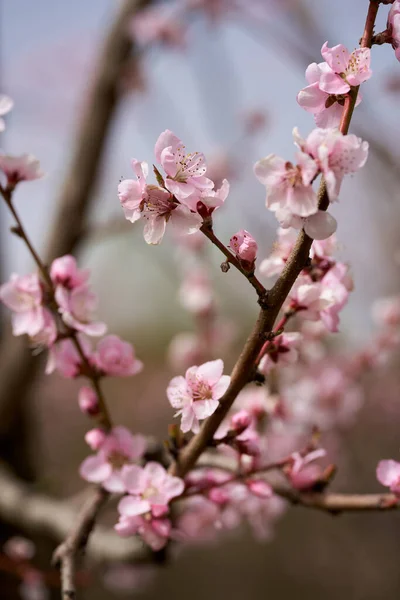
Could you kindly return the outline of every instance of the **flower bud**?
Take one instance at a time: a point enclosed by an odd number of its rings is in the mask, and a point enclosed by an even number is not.
[[[100,449],[106,439],[107,436],[105,432],[98,428],[96,428],[87,432],[85,436],[85,440],[86,442],[92,450],[96,451]]]
[[[93,417],[97,415],[99,411],[99,408],[97,395],[93,389],[87,386],[83,386],[79,391],[78,398],[79,407],[83,413]]]

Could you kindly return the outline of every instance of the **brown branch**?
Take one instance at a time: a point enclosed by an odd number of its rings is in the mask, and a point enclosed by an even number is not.
[[[352,494],[299,492],[283,485],[272,485],[274,493],[290,502],[291,504],[319,510],[333,514],[338,514],[344,512],[386,511],[400,508],[398,498],[394,495],[389,493],[379,494]]]
[[[59,542],[69,539],[70,532],[76,530],[77,518],[77,509],[75,504],[35,492],[33,488],[20,480],[8,470],[5,466],[0,464],[0,518],[8,523],[16,526],[28,534],[33,535],[49,536]],[[86,552],[88,559],[93,562],[134,560],[139,561],[151,560],[150,554],[137,538],[123,539],[113,530],[98,524],[90,537]],[[91,488],[85,507],[94,502],[94,493],[98,498],[97,491]]]
[[[63,600],[75,600],[76,596],[75,577],[76,563],[79,553],[84,550],[88,542],[91,533],[94,527],[99,513],[109,497],[109,493],[98,486],[85,503],[81,510],[72,530],[68,535],[66,539],[55,551],[53,557],[53,563],[60,567],[62,596]]]
[[[267,300],[268,304],[262,307],[254,329],[247,340],[243,350],[232,371],[230,384],[227,390],[220,400],[218,408],[203,424],[198,434],[193,437],[170,468],[170,473],[183,477],[194,465],[203,452],[210,444],[216,431],[228,412],[240,391],[251,380],[254,370],[254,365],[268,335],[272,332],[275,321],[284,302],[297,278],[307,263],[312,241],[302,229],[298,237],[294,248],[280,276],[268,294]],[[353,87],[346,101],[340,127],[341,133],[346,134],[348,130],[357,97],[358,89]],[[375,1],[371,0],[369,7],[362,40],[363,47],[370,46],[374,24],[378,8]],[[325,182],[322,180],[319,191],[319,206],[320,210],[326,210],[329,204]]]

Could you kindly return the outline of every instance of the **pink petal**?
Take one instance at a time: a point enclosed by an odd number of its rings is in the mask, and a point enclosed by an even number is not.
[[[125,465],[122,469],[121,476],[127,491],[132,494],[139,494],[143,492],[146,487],[147,483],[147,476],[143,469],[137,465]]]
[[[383,485],[387,486],[391,486],[400,480],[400,463],[396,461],[392,460],[381,460],[377,467],[376,473],[378,481]]]
[[[132,496],[126,496],[121,499],[118,505],[118,510],[122,515],[127,517],[136,516],[149,512],[151,509],[150,503],[146,500],[141,500],[140,498],[136,498]]]
[[[326,239],[332,235],[336,231],[337,227],[337,221],[333,216],[326,212],[322,211],[318,211],[317,213],[307,218],[304,224],[304,230],[307,235],[313,239],[320,240]]]
[[[212,392],[213,390],[213,398],[217,400],[221,398],[228,388],[230,383],[230,376],[226,375],[223,375],[217,383],[213,385]]]
[[[222,375],[224,366],[223,362],[220,358],[216,360],[207,362],[197,368],[197,376],[208,383],[211,386],[215,385],[218,382]]]
[[[79,472],[82,478],[88,481],[96,483],[100,483],[107,479],[112,474],[112,468],[110,464],[105,460],[104,456],[97,454],[99,455],[94,456],[90,456],[83,461],[80,467]]]
[[[166,226],[166,219],[162,216],[157,216],[148,220],[144,228],[144,238],[147,244],[157,245],[161,242],[165,232]]]

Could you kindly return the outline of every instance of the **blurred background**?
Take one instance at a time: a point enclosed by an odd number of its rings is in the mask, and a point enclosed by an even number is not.
[[[226,177],[231,183],[230,196],[215,218],[215,230],[225,243],[238,229],[245,228],[258,240],[260,259],[270,253],[276,234],[276,219],[264,208],[264,190],[251,173],[256,160],[272,152],[291,160],[295,156],[291,130],[296,125],[305,137],[314,126],[313,117],[298,106],[295,96],[305,84],[304,72],[309,62],[319,62],[322,43],[344,43],[350,50],[357,46],[365,20],[368,1],[275,0],[241,1],[141,2],[168,23],[157,37],[157,24],[138,25],[137,1],[126,14],[120,34],[127,44],[113,81],[113,100],[106,103],[91,92],[104,62],[104,41],[125,4],[116,0],[41,0],[2,0],[0,31],[1,72],[0,89],[16,102],[1,136],[1,148],[8,153],[32,152],[39,159],[47,177],[18,188],[16,205],[37,247],[50,254],[61,203],[79,187],[83,157],[77,160],[83,121],[92,135],[100,156],[91,172],[78,242],[69,240],[69,248],[92,273],[92,283],[99,296],[99,315],[111,331],[134,343],[137,354],[145,363],[145,371],[134,379],[106,381],[105,388],[115,422],[163,439],[172,413],[165,396],[166,384],[177,371],[167,358],[168,347],[175,334],[193,329],[193,321],[178,301],[183,250],[169,234],[160,247],[145,245],[141,224],[132,225],[124,220],[116,192],[119,180],[131,176],[130,158],[153,162],[154,143],[162,130],[171,129],[184,141],[189,151],[204,151],[214,179]],[[268,598],[391,600],[400,594],[400,513],[332,517],[293,507],[281,519],[270,542],[260,544],[244,529],[211,545],[187,549],[153,575],[135,581],[135,595],[144,599],[167,598]],[[399,134],[400,67],[390,46],[374,47],[372,57],[373,78],[363,88],[363,100],[354,117],[351,130],[371,142],[367,167],[344,182],[339,204],[334,205],[341,259],[351,263],[356,287],[341,318],[341,329],[334,342],[338,348],[361,348],[374,333],[370,307],[376,298],[400,292],[400,242],[399,237],[400,163]],[[8,414],[0,430],[0,451],[21,477],[35,481],[39,489],[57,496],[74,496],[83,486],[76,469],[88,451],[83,439],[87,426],[76,403],[77,382],[42,376],[43,369],[33,367],[20,345],[10,346],[7,314],[3,313],[0,377],[8,379],[11,358],[24,362],[28,387],[4,403]],[[378,491],[374,468],[380,458],[399,456],[399,362],[395,358],[391,369],[364,380],[365,403],[354,427],[341,433],[340,472],[333,486],[340,491]],[[232,270],[222,275],[218,250],[205,248],[219,314],[236,325],[223,357],[229,371],[258,312],[253,290]],[[28,273],[33,267],[20,239],[7,233],[12,221],[1,205],[1,281],[14,272]],[[99,572],[79,596],[88,600],[115,599],[122,593]],[[1,573],[4,598],[20,598],[14,578]],[[97,104],[106,105],[103,131],[98,132]],[[387,7],[381,7],[376,31],[385,29]],[[38,558],[46,566],[52,543],[43,546]],[[69,220],[65,219],[57,235],[68,236]],[[11,534],[4,524],[3,540]]]

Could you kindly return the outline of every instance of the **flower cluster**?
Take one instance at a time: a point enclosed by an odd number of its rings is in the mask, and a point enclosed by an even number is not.
[[[123,180],[118,186],[118,194],[126,218],[133,223],[142,217],[147,221],[144,230],[145,241],[150,244],[159,244],[164,236],[167,222],[171,221],[172,225],[182,234],[190,234],[195,232],[201,227],[203,220],[201,215],[208,214],[223,204],[229,192],[229,184],[225,179],[219,190],[214,190],[214,183],[205,176],[207,169],[204,154],[197,152],[186,154],[184,144],[172,131],[166,130],[159,137],[155,145],[155,158],[164,170],[166,175],[165,180],[157,170],[156,175],[159,185],[147,184],[148,168],[148,163],[132,160],[132,166],[137,178],[136,180]]]
[[[370,67],[370,49],[366,48],[357,49],[351,53],[342,44],[329,48],[326,41],[320,50],[325,62],[310,64],[307,68],[305,76],[309,85],[298,93],[297,100],[301,107],[314,115],[317,126],[332,128],[338,127],[341,119],[345,98],[352,86],[358,86],[370,78],[372,74]],[[358,95],[357,104],[361,101],[362,96]]]
[[[56,370],[65,377],[75,377],[85,372],[84,357],[100,376],[127,376],[134,375],[142,369],[143,365],[135,356],[133,346],[114,335],[108,335],[101,339],[97,346],[96,351],[92,352],[91,345],[85,336],[102,336],[106,331],[106,324],[93,320],[93,313],[97,305],[97,298],[88,285],[89,271],[78,269],[75,258],[69,255],[53,260],[50,270],[51,290],[48,282],[43,282],[37,273],[24,276],[13,274],[8,282],[0,286],[0,299],[12,312],[12,323],[14,336],[27,334],[33,343],[50,349],[46,372],[50,373]]]
[[[313,239],[324,239],[333,234],[336,229],[336,220],[328,213],[319,210],[319,199],[311,184],[318,175],[322,174],[326,182],[328,199],[331,203],[337,200],[342,180],[345,174],[354,173],[365,164],[368,154],[368,143],[353,135],[345,135],[334,129],[314,129],[305,141],[301,138],[296,127],[293,132],[295,143],[298,148],[296,165],[272,154],[257,162],[254,168],[255,174],[261,183],[265,185],[267,190],[266,205],[276,216],[282,227],[304,228],[305,232]]]

